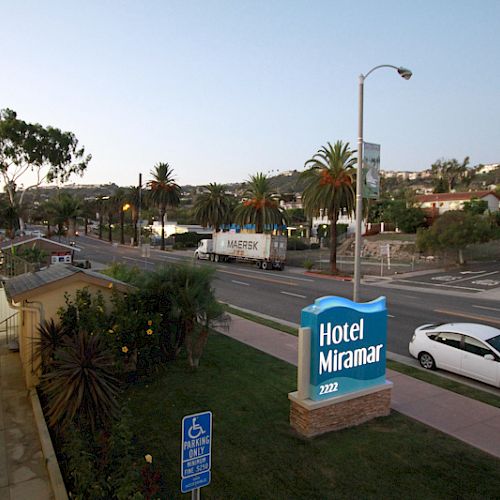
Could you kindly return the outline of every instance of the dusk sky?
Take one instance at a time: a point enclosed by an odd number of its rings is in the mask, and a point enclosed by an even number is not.
[[[137,183],[141,171],[146,181],[155,162],[169,162],[179,184],[205,184],[211,182],[241,182],[253,174],[299,169],[326,141],[347,140],[355,150],[357,137],[358,75],[381,63],[411,68],[413,79],[403,81],[393,69],[379,69],[365,81],[365,141],[381,143],[381,168],[385,170],[424,170],[439,158],[471,158],[471,164],[500,162],[500,1],[326,1],[174,0],[154,1],[0,1],[2,25],[1,46],[0,108],[13,108],[21,119],[71,130],[94,158],[83,178],[73,177],[72,182],[88,184],[113,182],[125,187]]]

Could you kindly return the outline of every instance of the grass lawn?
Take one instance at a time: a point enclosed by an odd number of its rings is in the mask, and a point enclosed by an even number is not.
[[[361,426],[333,433],[311,440],[301,439],[290,429],[287,393],[296,389],[296,368],[219,334],[213,334],[209,339],[199,370],[191,373],[184,358],[172,364],[153,381],[140,383],[127,389],[128,402],[134,418],[139,455],[151,454],[155,465],[160,469],[165,483],[160,498],[180,498],[180,442],[182,416],[207,410],[213,411],[212,484],[202,490],[202,498],[231,499],[419,498],[498,498],[500,490],[500,461],[461,442],[394,412],[388,417],[377,419]]]

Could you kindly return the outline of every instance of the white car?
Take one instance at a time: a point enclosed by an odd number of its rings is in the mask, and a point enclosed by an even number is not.
[[[490,326],[471,323],[447,323],[445,324],[426,324],[417,328],[409,344],[409,351],[412,356],[418,359],[422,367],[429,369],[441,368],[500,388],[500,330]]]

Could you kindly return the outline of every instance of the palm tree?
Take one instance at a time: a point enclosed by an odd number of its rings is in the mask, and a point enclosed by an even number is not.
[[[194,208],[194,216],[198,223],[205,227],[209,226],[213,228],[215,232],[219,232],[221,224],[230,223],[232,206],[231,200],[226,191],[226,186],[222,184],[210,183],[209,185],[203,186],[206,191],[198,196],[195,201]]]
[[[131,215],[133,227],[134,240],[134,244],[136,247],[139,243],[138,225],[139,213],[139,209],[140,205],[144,205],[144,200],[141,195],[140,188],[137,186],[131,186],[127,189],[126,196],[126,202],[130,205],[131,211]]]
[[[287,219],[284,210],[280,207],[275,195],[272,191],[267,176],[261,172],[255,175],[250,177],[244,196],[246,199],[235,209],[235,222],[241,225],[250,224],[255,224],[255,233],[263,233],[266,225],[282,224],[286,224]]]
[[[122,245],[125,243],[124,238],[124,226],[125,212],[126,208],[125,207],[125,203],[127,203],[127,192],[122,188],[118,188],[113,196],[113,200],[114,206],[119,213],[120,229],[120,242]]]
[[[161,250],[165,250],[165,240],[164,221],[167,208],[177,207],[180,203],[181,188],[175,182],[173,175],[173,170],[168,163],[158,163],[150,173],[153,178],[148,184],[151,191],[151,200],[159,209],[161,224]]]
[[[84,225],[84,234],[88,236],[88,230],[89,220],[94,219],[95,217],[97,205],[96,200],[83,199],[81,207],[80,215],[83,219]]]
[[[48,211],[52,216],[53,220],[57,226],[59,235],[64,234],[66,226],[69,237],[70,236],[74,236],[76,229],[76,220],[80,212],[80,200],[68,193],[59,193],[48,202]]]
[[[338,140],[333,146],[328,142],[326,147],[321,147],[315,155],[304,164],[310,167],[300,175],[305,182],[305,187],[302,198],[304,209],[309,215],[318,216],[320,209],[326,212],[330,221],[330,264],[332,273],[338,273],[336,258],[337,230],[337,222],[341,212],[351,214],[354,209],[355,193],[353,185],[355,172],[354,167],[357,161],[354,156],[355,152],[349,148],[349,144]]]

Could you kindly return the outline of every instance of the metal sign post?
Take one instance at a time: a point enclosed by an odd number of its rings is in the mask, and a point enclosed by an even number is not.
[[[200,496],[200,488],[210,484],[211,476],[211,454],[212,432],[212,413],[209,411],[201,413],[185,416],[182,421],[181,478],[181,493],[192,492],[192,500],[199,500]]]

